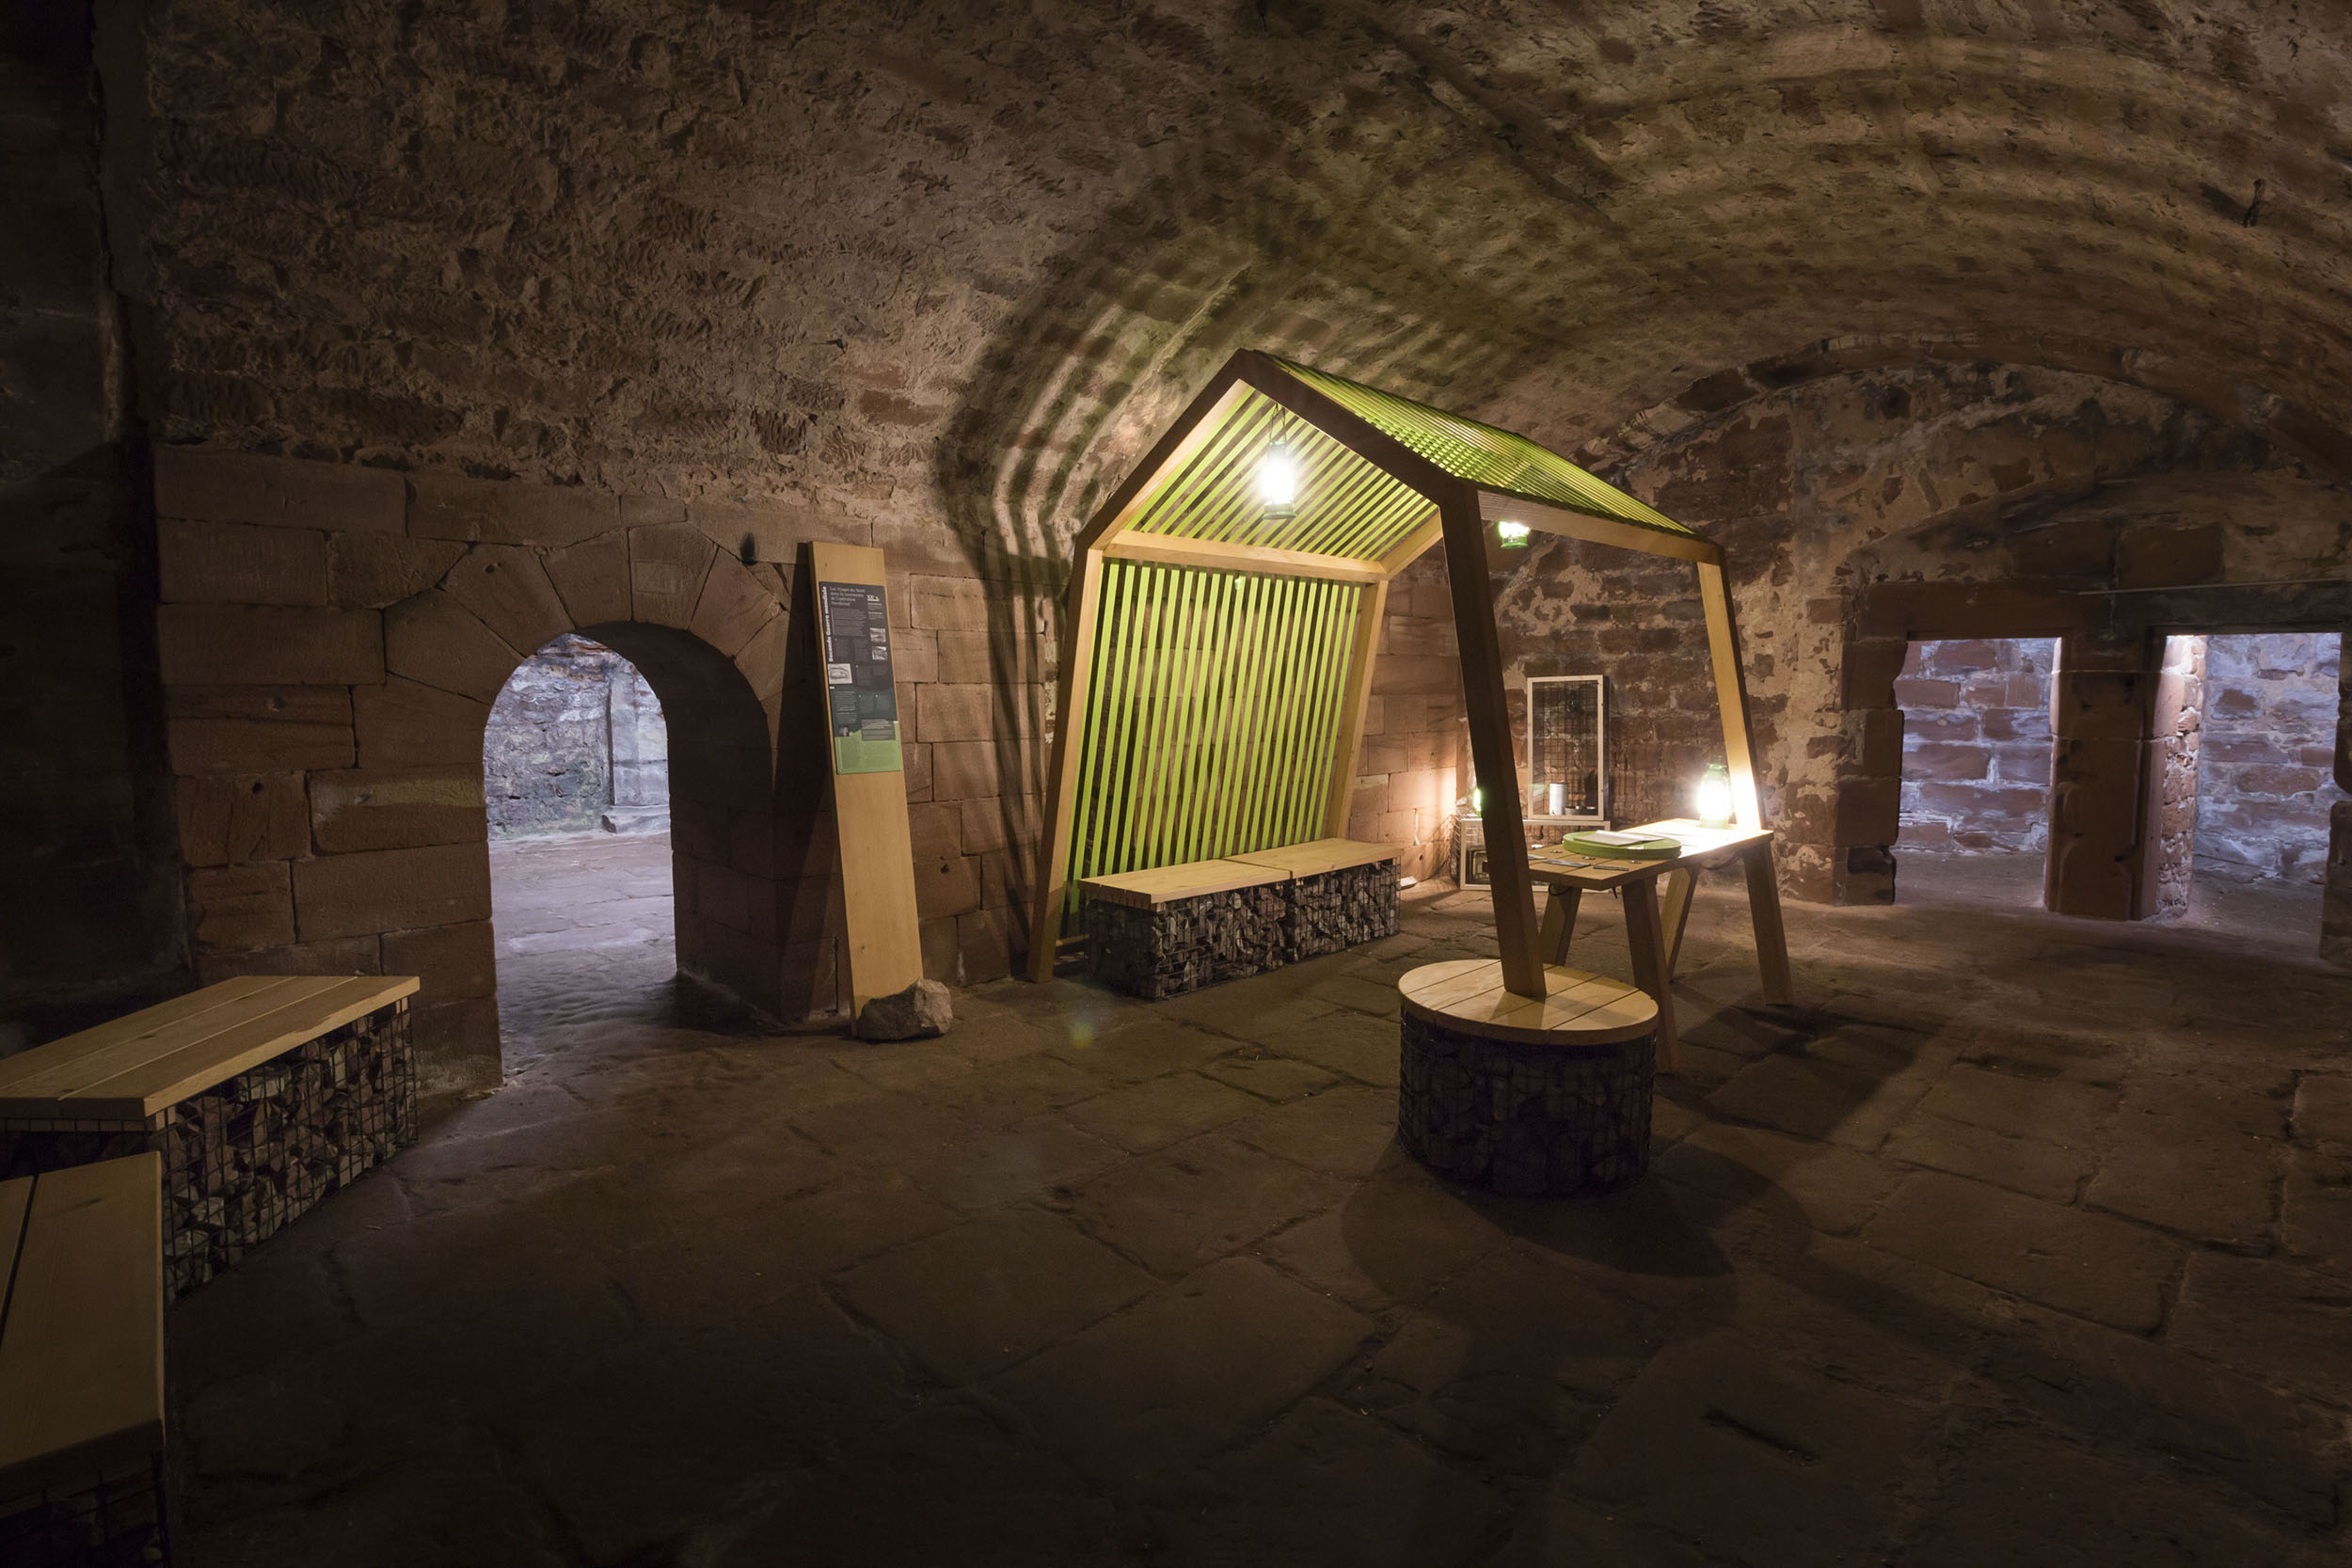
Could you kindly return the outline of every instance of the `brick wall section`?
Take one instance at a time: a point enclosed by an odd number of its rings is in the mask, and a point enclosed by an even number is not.
[[[2343,641],[2339,634],[2275,633],[2261,635],[2217,635],[2206,639],[2208,684],[2199,789],[2197,851],[2201,868],[2226,876],[2316,882],[2325,879],[2331,810],[2345,795],[2335,780]]]
[[[1939,640],[1912,643],[1894,690],[1902,710],[1901,848],[1906,851],[1980,850],[2041,851],[2046,847],[2051,753],[2050,683],[2057,647],[2054,640]]]
[[[674,871],[680,965],[786,1017],[832,1011],[841,998],[836,868],[823,799],[829,773],[805,628],[810,610],[789,556],[801,537],[871,543],[876,530],[848,518],[735,506],[707,509],[648,498],[169,448],[156,454],[155,504],[173,549],[158,617],[170,744],[185,849],[189,929],[203,977],[252,972],[420,972],[418,1042],[437,1087],[493,1083],[499,1066],[481,767],[489,707],[526,654],[565,632],[583,631],[638,665],[671,720]],[[1023,600],[973,578],[919,569],[890,574],[927,970],[966,983],[1007,974],[1021,941],[1014,911],[1036,826],[1037,631]]]

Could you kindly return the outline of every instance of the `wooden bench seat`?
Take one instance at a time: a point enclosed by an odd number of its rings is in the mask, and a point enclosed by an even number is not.
[[[414,1138],[415,1075],[405,1010],[420,983],[412,976],[258,976],[230,979],[0,1061],[0,1178],[27,1175],[148,1149],[161,1155],[167,1222],[162,1243],[171,1295],[199,1284],[323,1196]]]
[[[1243,976],[1395,931],[1395,847],[1336,837],[1218,858],[1082,879],[1082,921],[1098,977],[1131,993],[1155,999]]]
[[[151,1152],[0,1182],[0,1561],[135,1560],[147,1531],[159,1550],[166,1545],[162,1465],[166,1432],[160,1157]]]

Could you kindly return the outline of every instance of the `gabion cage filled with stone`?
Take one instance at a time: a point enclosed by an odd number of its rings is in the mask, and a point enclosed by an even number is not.
[[[169,1561],[166,1517],[167,1502],[160,1464],[140,1463],[104,1471],[89,1485],[74,1491],[43,1491],[0,1500],[0,1562],[14,1568],[142,1568]]]
[[[165,1109],[142,1126],[0,1130],[0,1178],[28,1175],[153,1149],[164,1158],[166,1291],[174,1298],[200,1285],[317,1202],[416,1140],[416,1072],[406,1007],[390,1007],[355,1020]]]
[[[1330,953],[1397,933],[1398,875],[1395,860],[1295,878],[1288,886],[1287,954],[1292,961]]]
[[[1448,1029],[1406,1012],[1402,1018],[1398,1133],[1403,1146],[1441,1176],[1503,1194],[1546,1196],[1614,1188],[1643,1177],[1648,1166],[1655,1056],[1654,1034],[1613,1044],[1537,1044],[1505,1041]]]
[[[1290,905],[1279,883],[1223,891],[1139,909],[1101,898],[1088,898],[1083,911],[1084,929],[1096,975],[1113,988],[1148,999],[1158,999],[1263,972],[1285,962]]]

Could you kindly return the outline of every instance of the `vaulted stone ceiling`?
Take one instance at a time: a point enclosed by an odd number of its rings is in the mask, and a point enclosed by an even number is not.
[[[118,215],[148,237],[120,265],[146,309],[146,395],[165,438],[688,494],[771,497],[950,522],[974,551],[1051,565],[1086,511],[1225,353],[1257,343],[1607,454],[1658,407],[1710,410],[1806,371],[1822,340],[1884,340],[1886,357],[1994,358],[2137,382],[2328,458],[2352,425],[2345,204],[2352,192],[2352,11],[2319,0],[1483,0],[1449,7],[1328,3],[675,6],[644,3],[274,6],[251,0],[180,0],[142,39],[148,103],[117,121]]]

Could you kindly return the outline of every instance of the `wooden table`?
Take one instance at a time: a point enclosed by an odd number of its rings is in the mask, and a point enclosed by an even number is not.
[[[1659,1064],[1663,1070],[1678,1070],[1680,1057],[1670,988],[1699,870],[1740,861],[1745,872],[1763,991],[1767,1002],[1785,1006],[1794,999],[1772,854],[1771,830],[1706,827],[1692,819],[1668,819],[1622,830],[1628,833],[1675,839],[1683,847],[1677,855],[1643,861],[1589,859],[1562,845],[1530,849],[1530,875],[1549,889],[1540,934],[1540,955],[1545,965],[1565,965],[1582,893],[1615,889],[1623,901],[1635,983],[1658,1004]],[[1667,883],[1661,913],[1655,886],[1661,877]]]

